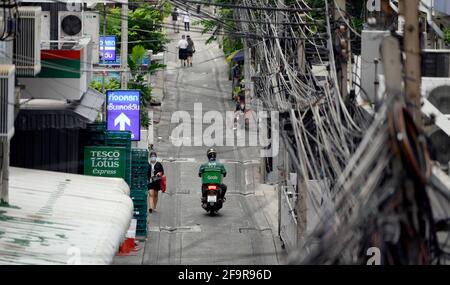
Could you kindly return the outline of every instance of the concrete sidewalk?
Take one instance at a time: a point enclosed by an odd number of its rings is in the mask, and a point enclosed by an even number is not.
[[[261,208],[267,221],[271,228],[274,235],[278,235],[278,193],[279,189],[277,185],[260,184],[255,191],[256,195],[260,198],[260,202],[262,206]]]

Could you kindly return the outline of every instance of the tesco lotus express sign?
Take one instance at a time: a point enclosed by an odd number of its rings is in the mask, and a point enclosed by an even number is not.
[[[85,147],[84,160],[84,175],[110,177],[125,178],[126,160],[126,149],[118,147],[94,147],[89,146]]]

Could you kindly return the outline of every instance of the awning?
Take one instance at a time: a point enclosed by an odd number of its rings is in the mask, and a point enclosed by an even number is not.
[[[244,61],[244,52],[243,50],[239,50],[234,52],[227,57],[227,62],[230,63],[233,61],[234,62]]]
[[[23,100],[19,113],[15,121],[15,126],[16,130],[37,130],[53,128],[56,129],[62,129],[85,128],[87,123],[94,122],[102,108],[105,97],[102,93],[88,87],[88,91],[83,96],[80,101],[76,101],[69,103],[63,100],[53,100],[41,99]]]
[[[88,90],[83,96],[80,102],[76,102],[75,112],[87,119],[91,122],[95,121],[101,109],[106,97],[101,93],[94,89],[88,87]]]
[[[120,244],[128,230],[133,214],[133,203],[129,196],[129,188],[123,179],[93,177],[12,167],[10,170],[9,207],[0,206],[0,264],[111,264]]]

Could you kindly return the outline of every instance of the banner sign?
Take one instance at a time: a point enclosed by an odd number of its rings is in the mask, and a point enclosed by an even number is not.
[[[100,36],[100,50],[99,48],[100,54],[100,62],[115,62],[116,60],[116,36]]]
[[[140,90],[109,90],[107,93],[107,130],[120,131],[131,131],[131,137],[133,141],[140,141]]]
[[[86,146],[84,154],[84,175],[95,176],[108,177],[125,178],[126,160],[126,148],[118,147],[100,147]]]

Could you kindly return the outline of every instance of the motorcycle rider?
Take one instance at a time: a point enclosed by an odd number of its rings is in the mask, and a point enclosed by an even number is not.
[[[215,149],[214,148],[210,148],[207,152],[207,154],[208,162],[201,165],[199,171],[199,177],[202,177],[203,173],[209,169],[213,168],[216,169],[220,169],[221,174],[222,172],[223,177],[226,177],[227,172],[223,164],[217,161],[217,153]],[[219,193],[219,201],[223,203],[224,202],[226,201],[225,194],[227,190],[227,186],[226,185],[222,183],[220,186],[221,191]],[[208,185],[203,184],[202,187],[202,203],[205,204],[206,202],[207,190],[206,186]]]

